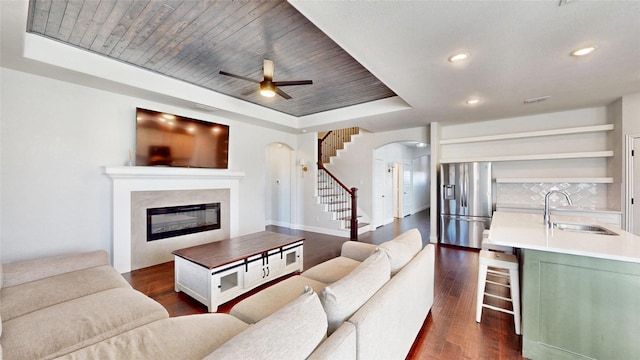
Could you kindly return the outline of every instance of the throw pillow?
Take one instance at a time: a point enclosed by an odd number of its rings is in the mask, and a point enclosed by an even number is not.
[[[284,307],[258,322],[234,337],[207,356],[204,360],[223,359],[250,359],[258,357],[264,359],[303,359],[308,357],[326,336],[327,318],[317,295],[308,285],[303,294]]]
[[[372,255],[371,255],[346,276],[332,284],[324,288],[320,298],[328,319],[328,335],[332,333],[346,320],[350,317],[386,283],[390,277],[390,264],[387,256],[383,251],[376,249]]]
[[[403,233],[395,238],[380,245],[380,248],[386,252],[389,258],[391,266],[391,277],[400,271],[422,248],[422,240],[421,235],[418,229],[414,228]]]

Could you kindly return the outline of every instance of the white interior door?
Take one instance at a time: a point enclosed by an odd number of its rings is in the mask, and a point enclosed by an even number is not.
[[[375,159],[374,180],[374,208],[373,221],[374,227],[378,227],[384,225],[384,221],[385,217],[384,215],[385,203],[385,181],[386,171],[385,160],[381,159]]]
[[[404,163],[402,169],[403,184],[402,191],[402,217],[407,216],[411,214],[412,200],[412,168],[410,163]]]
[[[393,170],[385,167],[384,204],[384,224],[393,222],[394,216],[394,209],[393,204],[395,196],[394,195],[394,185]]]
[[[403,194],[402,196],[403,191],[402,168],[402,164],[395,162],[393,170],[393,216],[397,218],[403,217],[402,212]]]
[[[270,144],[267,148],[267,172],[266,211],[267,224],[290,227],[292,218],[292,163],[293,155],[291,149],[284,145],[280,144]]]
[[[634,137],[631,150],[635,153],[631,161],[631,172],[630,170],[631,179],[628,179],[631,185],[630,187],[631,191],[630,196],[633,200],[633,205],[630,206],[631,213],[630,215],[631,223],[627,230],[631,230],[631,232],[637,235],[640,235],[640,162],[640,137]]]

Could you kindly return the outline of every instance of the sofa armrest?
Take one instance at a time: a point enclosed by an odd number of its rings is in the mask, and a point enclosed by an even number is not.
[[[368,359],[378,359],[405,358],[410,350],[433,305],[434,299],[435,259],[435,245],[427,244],[421,251],[360,308],[348,321],[356,326],[357,358]]]
[[[354,325],[348,322],[344,322],[337,330],[315,349],[313,353],[306,360],[325,360],[354,359],[357,357],[356,348],[356,329]]]
[[[361,262],[370,256],[377,247],[376,245],[354,241],[347,241],[342,245],[341,256],[347,257]]]
[[[109,265],[109,256],[106,251],[102,250],[95,251],[78,254],[41,258],[37,259],[5,264],[2,265],[3,281],[3,287],[9,287],[57,275],[88,268],[104,265]]]

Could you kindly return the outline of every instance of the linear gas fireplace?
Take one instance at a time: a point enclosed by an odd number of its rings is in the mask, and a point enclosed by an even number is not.
[[[221,227],[220,203],[208,203],[200,204],[154,208],[147,208],[147,241],[151,241],[189,234],[206,231],[220,229]]]

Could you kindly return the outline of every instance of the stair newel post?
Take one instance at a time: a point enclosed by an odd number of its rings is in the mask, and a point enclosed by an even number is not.
[[[357,208],[357,193],[358,189],[354,187],[351,190],[351,208],[350,231],[350,240],[357,241],[358,239],[358,231]]]

